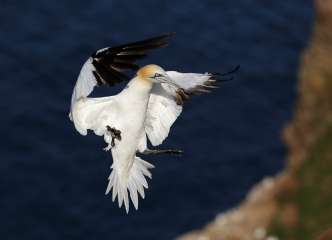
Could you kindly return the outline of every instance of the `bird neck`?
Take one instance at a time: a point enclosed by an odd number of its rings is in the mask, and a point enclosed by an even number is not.
[[[147,98],[149,95],[153,86],[153,83],[150,81],[142,79],[136,76],[136,77],[131,80],[128,84],[125,90],[126,92],[127,93],[138,98]]]

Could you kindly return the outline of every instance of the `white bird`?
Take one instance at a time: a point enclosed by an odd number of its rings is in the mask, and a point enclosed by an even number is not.
[[[165,71],[162,67],[152,64],[140,68],[134,62],[139,59],[145,57],[147,52],[153,49],[165,46],[172,34],[169,34],[141,41],[115,47],[109,47],[98,50],[84,63],[74,88],[71,101],[70,118],[73,122],[76,129],[81,135],[87,135],[87,130],[92,130],[97,136],[103,136],[105,141],[108,145],[104,150],[111,150],[113,161],[109,178],[106,195],[112,190],[112,200],[118,199],[119,208],[124,203],[127,214],[129,210],[129,196],[136,210],[138,207],[138,194],[143,198],[145,197],[144,188],[149,188],[145,177],[152,178],[150,170],[154,166],[138,157],[136,153],[147,154],[170,153],[181,153],[181,150],[152,150],[147,147],[147,137],[153,146],[160,145],[169,134],[170,128],[181,112],[184,100],[188,99],[190,95],[203,92],[207,92],[214,87],[216,81],[213,74],[207,73],[182,73],[174,71]],[[93,90],[95,86],[106,85],[112,85],[124,81],[129,81],[124,89],[116,95],[96,98],[88,97]],[[131,80],[122,72],[128,70],[137,70],[136,74]]]

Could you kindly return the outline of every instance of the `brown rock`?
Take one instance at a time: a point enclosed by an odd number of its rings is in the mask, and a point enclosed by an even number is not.
[[[298,196],[301,184],[298,173],[310,154],[317,141],[325,133],[327,128],[332,122],[332,96],[331,92],[332,86],[332,0],[315,0],[316,14],[316,20],[311,40],[309,46],[302,55],[299,73],[298,96],[293,118],[283,132],[283,138],[289,149],[286,168],[282,173],[275,177],[265,179],[251,190],[244,201],[237,207],[225,213],[218,215],[216,219],[201,230],[192,232],[181,237],[178,239],[185,240],[259,240],[265,233],[269,233],[269,227],[273,224],[279,224],[278,229],[290,230],[290,234],[281,240],[294,240],[291,229],[300,229],[299,218]],[[320,236],[315,240],[332,240],[332,228]],[[325,181],[331,181],[332,178],[325,178]],[[332,185],[324,183],[329,188]]]
[[[298,223],[298,210],[297,205],[296,205],[293,203],[288,203],[283,206],[283,210],[281,213],[280,219],[282,224],[285,226],[283,227],[290,229],[295,227]]]
[[[329,229],[318,237],[317,240],[331,240],[332,238],[332,228]]]
[[[332,19],[332,1],[330,0],[316,0],[315,3],[317,15],[325,19]]]

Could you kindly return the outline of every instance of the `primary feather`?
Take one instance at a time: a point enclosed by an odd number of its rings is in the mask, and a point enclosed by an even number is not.
[[[98,50],[84,63],[73,91],[71,102],[70,118],[73,122],[76,129],[81,135],[86,135],[88,130],[92,130],[97,136],[103,136],[108,146],[105,150],[111,150],[113,162],[108,180],[108,184],[105,194],[112,193],[112,200],[118,199],[119,208],[124,205],[127,213],[129,209],[130,199],[136,210],[138,206],[138,196],[145,197],[144,189],[148,188],[147,178],[152,178],[151,169],[155,166],[136,156],[137,152],[143,153],[147,148],[147,137],[154,146],[161,144],[169,134],[170,128],[182,111],[183,103],[190,95],[210,90],[214,85],[215,81],[212,74],[182,73],[174,71],[165,71],[157,65],[148,65],[139,69],[136,75],[131,80],[123,72],[127,70],[135,70],[139,68],[135,61],[145,56],[149,50],[167,45],[170,34],[166,34],[158,37],[114,47]],[[119,94],[108,97],[94,98],[88,97],[96,86],[105,85],[113,85],[123,81],[128,81],[127,85]],[[114,137],[112,129],[115,129],[120,136]],[[164,76],[163,80],[158,81],[157,76]]]

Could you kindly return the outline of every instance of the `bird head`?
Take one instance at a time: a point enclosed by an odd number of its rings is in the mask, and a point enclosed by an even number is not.
[[[152,83],[166,83],[173,86],[177,88],[181,88],[180,87],[174,80],[170,78],[164,69],[157,65],[151,64],[143,67],[138,70],[137,75],[140,79],[148,81]]]

